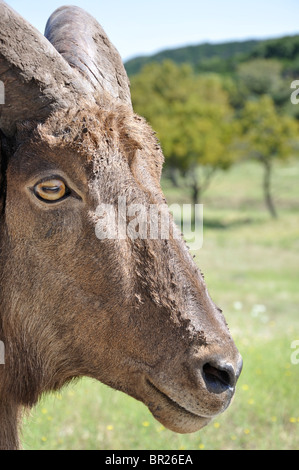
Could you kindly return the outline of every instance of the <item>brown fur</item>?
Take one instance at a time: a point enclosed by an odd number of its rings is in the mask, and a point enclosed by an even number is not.
[[[58,389],[76,377],[87,376],[95,378],[144,402],[158,420],[174,431],[191,432],[203,426],[216,414],[224,410],[231,400],[233,387],[212,394],[203,377],[203,364],[221,360],[229,363],[238,375],[239,355],[229,333],[222,314],[209,297],[204,281],[182,240],[152,240],[148,239],[100,240],[95,237],[96,209],[100,202],[116,204],[118,196],[126,196],[128,203],[164,204],[165,200],[159,184],[163,160],[162,152],[153,132],[143,119],[133,114],[130,108],[102,98],[97,106],[80,103],[77,109],[56,112],[43,124],[23,123],[19,128],[12,155],[2,155],[2,190],[3,209],[0,221],[0,279],[1,283],[0,338],[5,344],[5,365],[0,365],[0,449],[18,449],[18,419],[21,409],[33,406],[42,393]],[[71,197],[55,205],[48,206],[37,200],[29,188],[46,174],[62,175],[82,199]]]

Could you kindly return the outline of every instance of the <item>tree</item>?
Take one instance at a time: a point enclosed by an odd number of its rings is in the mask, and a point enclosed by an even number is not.
[[[207,188],[215,172],[219,169],[226,169],[231,165],[235,157],[231,144],[237,129],[238,124],[234,119],[234,114],[230,105],[227,92],[223,89],[220,78],[214,75],[198,76],[189,65],[178,66],[168,60],[162,64],[152,64],[145,67],[140,74],[132,78],[131,85],[134,109],[140,114],[146,117],[156,131],[162,145],[166,161],[166,167],[172,169],[176,168],[184,175],[192,191],[193,204],[200,202],[203,193]]]
[[[266,94],[274,95],[276,93],[283,87],[284,83],[282,79],[282,63],[276,60],[262,59],[254,59],[240,64],[238,68],[238,78],[246,85],[249,94],[263,95]]]
[[[277,218],[277,212],[272,195],[271,186],[271,179],[274,162],[279,160],[283,161],[290,157],[294,151],[294,145],[298,136],[298,123],[291,117],[279,114],[276,109],[273,101],[270,96],[266,95],[257,100],[246,102],[241,115],[241,124],[245,146],[244,150],[246,155],[259,161],[262,165],[264,170],[263,185],[263,189],[266,206],[273,218]]]

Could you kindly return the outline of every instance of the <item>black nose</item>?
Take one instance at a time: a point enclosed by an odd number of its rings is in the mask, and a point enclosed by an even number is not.
[[[226,362],[223,360],[214,358],[203,365],[202,370],[202,375],[206,385],[208,391],[212,393],[218,394],[230,389],[233,390],[235,386],[242,369],[242,359],[240,359],[237,366],[235,370],[232,364]]]

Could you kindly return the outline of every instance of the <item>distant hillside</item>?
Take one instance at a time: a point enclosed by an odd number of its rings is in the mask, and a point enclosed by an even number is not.
[[[299,35],[267,40],[256,40],[238,41],[215,44],[208,43],[165,50],[153,55],[133,58],[125,63],[127,73],[132,76],[138,73],[144,65],[153,62],[162,62],[168,59],[173,61],[178,64],[187,63],[191,64],[197,71],[231,72],[238,63],[255,58],[269,58],[281,60],[287,65],[294,62],[299,62]]]

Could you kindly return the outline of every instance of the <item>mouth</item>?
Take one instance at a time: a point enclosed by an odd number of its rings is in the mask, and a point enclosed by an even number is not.
[[[153,415],[159,422],[172,431],[179,433],[191,433],[197,431],[208,424],[212,418],[193,413],[179,404],[158,388],[148,379],[146,379],[147,388],[151,390],[151,400],[148,400],[147,406]]]

